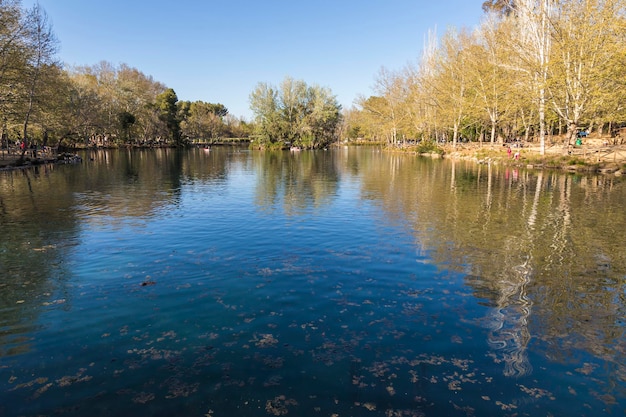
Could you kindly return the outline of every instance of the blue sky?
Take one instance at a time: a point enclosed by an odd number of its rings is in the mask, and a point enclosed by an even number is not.
[[[69,65],[92,65],[104,60],[116,66],[123,63],[135,68],[174,89],[180,100],[198,100],[224,104],[232,115],[251,119],[248,96],[260,81],[277,85],[286,76],[330,88],[344,108],[350,108],[359,95],[370,96],[376,76],[381,67],[396,70],[418,60],[428,31],[435,30],[440,37],[448,27],[476,27],[482,15],[482,0],[443,0],[437,1],[415,0],[313,0],[307,1],[291,0],[181,0],[177,1],[149,0],[38,0],[47,14],[60,43],[59,59]],[[23,7],[30,7],[36,0],[22,0]]]

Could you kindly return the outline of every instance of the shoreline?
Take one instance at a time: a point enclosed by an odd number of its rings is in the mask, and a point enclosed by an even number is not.
[[[456,147],[449,145],[442,146],[443,153],[419,153],[416,146],[408,146],[401,148],[389,148],[387,150],[418,155],[426,157],[474,161],[479,164],[499,164],[531,169],[550,169],[571,172],[610,174],[618,176],[626,175],[626,145],[606,145],[602,146],[586,145],[575,147],[569,147],[566,153],[562,145],[556,145],[546,146],[545,155],[541,156],[539,146],[534,145],[519,147],[512,147],[512,154],[507,153],[508,147],[498,144],[459,143]],[[80,157],[69,153],[55,156],[47,155],[41,156],[34,159],[28,157],[22,165],[17,165],[20,154],[0,155],[0,171],[23,169],[50,164],[79,162]],[[520,152],[518,160],[512,157],[516,152]]]
[[[66,153],[53,156],[49,155],[39,156],[35,158],[30,157],[26,157],[23,163],[19,164],[18,163],[20,159],[20,155],[13,154],[0,156],[0,171],[9,171],[42,166],[52,164],[66,164],[79,162],[83,160],[78,155]]]
[[[556,145],[546,146],[545,154],[541,155],[539,146],[534,144],[521,147],[512,147],[510,156],[507,151],[508,147],[500,144],[493,145],[489,144],[463,143],[453,147],[449,145],[443,147],[443,154],[420,154],[437,158],[475,161],[479,164],[497,164],[532,169],[548,169],[569,172],[612,174],[617,176],[626,175],[626,145],[609,145],[601,146],[585,145],[577,147],[569,147],[566,152],[562,145]],[[404,152],[412,152],[411,148],[404,148]],[[513,156],[519,151],[519,156],[516,160]]]

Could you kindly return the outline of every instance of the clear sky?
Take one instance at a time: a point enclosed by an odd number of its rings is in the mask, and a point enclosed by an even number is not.
[[[125,63],[175,90],[180,100],[197,100],[224,104],[232,115],[251,119],[248,97],[259,81],[278,85],[285,76],[330,88],[344,108],[350,108],[359,95],[370,96],[376,76],[381,67],[396,71],[411,62],[417,62],[429,30],[435,30],[440,37],[448,27],[476,27],[482,15],[482,0],[222,0],[106,0],[38,0],[49,19],[60,42],[59,59],[67,65],[92,65],[105,60],[116,66]],[[23,7],[31,7],[37,0],[22,0]]]

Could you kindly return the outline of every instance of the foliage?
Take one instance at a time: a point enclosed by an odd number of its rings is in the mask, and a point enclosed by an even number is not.
[[[126,140],[129,141],[130,139],[130,131],[131,127],[135,124],[136,120],[135,116],[127,111],[122,111],[124,112],[119,113],[118,117],[122,131],[126,132]]]
[[[584,159],[577,157],[570,157],[568,160],[568,165],[587,165],[587,161],[584,160]]]
[[[442,148],[440,147],[433,141],[425,140],[427,141],[422,141],[418,144],[416,148],[416,152],[427,154],[425,153],[438,154],[443,154],[444,152]]]
[[[329,89],[316,86],[309,86],[303,81],[297,81],[286,76],[279,89],[266,83],[259,83],[250,96],[251,108],[255,116],[256,132],[259,142],[264,147],[269,147],[293,145],[308,148],[318,148],[326,146],[336,139],[340,118],[340,106]]]
[[[223,105],[197,101],[195,102],[178,102],[179,112],[182,120],[181,127],[183,136],[192,139],[204,140],[221,137],[227,130],[224,122],[224,118],[228,113],[228,109]]]
[[[180,145],[182,141],[180,122],[177,105],[178,99],[174,89],[169,88],[157,96],[155,106],[157,110],[159,119],[165,124],[166,130],[172,142],[178,145]]]
[[[354,108],[347,111],[343,131],[346,137],[356,136],[353,132],[375,141],[384,138],[389,146],[404,146],[417,138],[455,143],[461,138],[502,143],[510,139],[537,141],[544,150],[546,138],[561,135],[566,143],[572,140],[580,126],[593,127],[599,130],[626,123],[626,108],[622,104],[626,98],[623,82],[626,72],[626,53],[623,47],[626,9],[626,0],[590,0],[569,2],[548,0],[490,0],[483,3],[485,17],[476,31],[470,32],[450,28],[439,41],[430,35],[417,63],[398,71],[381,70],[377,76],[373,95],[359,99]]]
[[[55,84],[55,77],[59,76],[58,65],[54,58],[58,42],[47,19],[45,11],[37,3],[30,10],[22,10],[20,1],[16,0],[0,1],[0,135],[8,138],[7,133],[14,132],[24,143],[22,159],[29,142],[31,122],[37,117],[44,118],[45,110],[46,84]],[[23,128],[17,133],[18,124]]]
[[[230,116],[226,107],[221,103],[189,102],[179,101],[174,91],[138,70],[125,64],[115,66],[105,60],[94,65],[62,68],[56,61],[55,56],[58,44],[44,10],[37,4],[31,10],[23,9],[19,0],[0,0],[0,137],[7,141],[24,140],[48,144],[107,146],[126,144],[149,145],[182,145],[189,139],[206,140],[222,136],[248,137],[253,128],[243,120]]]

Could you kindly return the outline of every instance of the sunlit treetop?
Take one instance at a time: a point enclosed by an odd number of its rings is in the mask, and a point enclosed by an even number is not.
[[[482,8],[484,12],[495,12],[502,15],[508,15],[512,13],[514,9],[516,4],[516,0],[487,0],[482,3]]]

